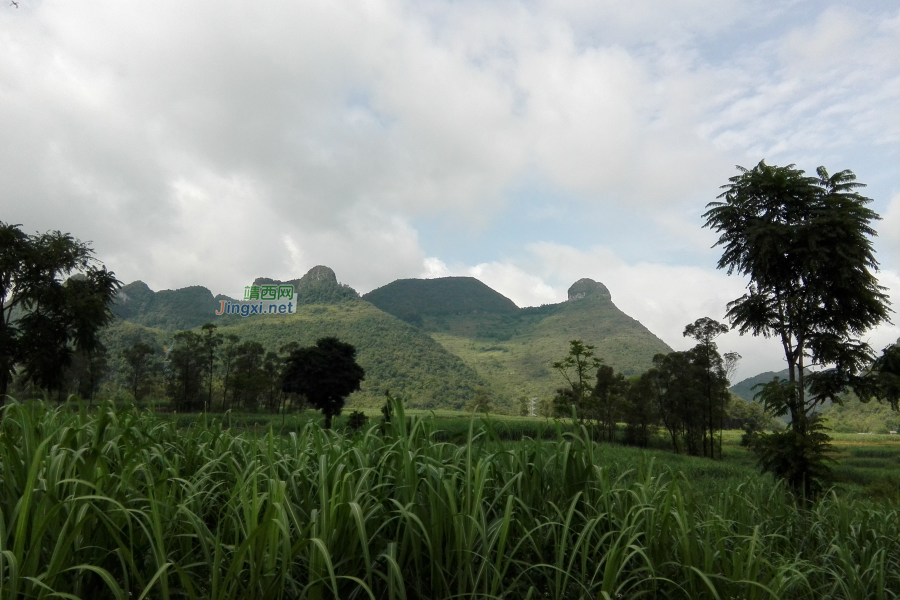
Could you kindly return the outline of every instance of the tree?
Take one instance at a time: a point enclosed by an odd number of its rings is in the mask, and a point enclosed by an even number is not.
[[[284,392],[302,394],[313,407],[322,411],[325,418],[325,428],[330,430],[333,417],[339,415],[349,394],[360,389],[360,385],[365,375],[364,369],[355,362],[356,351],[354,347],[333,337],[327,337],[318,339],[314,346],[294,350],[288,358],[282,380],[282,388]]]
[[[232,383],[233,393],[233,401],[237,404],[241,404],[246,410],[254,410],[259,407],[260,397],[265,393],[267,386],[267,378],[263,369],[265,350],[261,343],[249,340],[237,345],[233,368],[234,372]]]
[[[223,388],[222,405],[222,410],[225,411],[228,407],[228,392],[230,388],[231,379],[238,346],[240,341],[239,337],[233,334],[228,334],[224,336],[224,347],[221,353],[222,379]]]
[[[695,354],[700,359],[704,377],[703,385],[704,407],[707,431],[704,437],[704,454],[715,458],[714,433],[717,428],[721,431],[722,421],[725,411],[725,405],[729,397],[727,376],[725,365],[714,341],[716,337],[728,332],[728,327],[708,317],[703,317],[686,326],[682,336],[694,338],[698,343],[694,350]],[[721,458],[721,443],[718,451]]]
[[[368,420],[364,412],[360,411],[354,411],[350,413],[347,424],[350,429],[354,431],[358,431],[362,429],[366,424]]]
[[[792,452],[791,448],[805,448],[796,458],[822,447],[820,426],[812,426],[810,418],[815,406],[829,399],[839,403],[842,391],[865,385],[864,370],[872,359],[872,350],[858,337],[868,329],[888,320],[888,299],[873,273],[878,267],[870,239],[876,234],[870,224],[880,217],[865,206],[872,201],[855,191],[862,186],[848,169],[830,176],[824,167],[817,168],[817,177],[808,177],[793,165],[785,167],[769,166],[764,162],[731,178],[719,198],[724,201],[708,203],[705,226],[721,234],[716,244],[724,249],[717,268],[749,277],[746,294],[728,304],[727,317],[740,332],[779,338],[790,373],[786,387],[772,390],[762,398],[777,399],[780,404],[776,409],[791,416],[791,438],[761,439],[760,444],[771,443],[773,452]],[[762,462],[764,469],[779,469],[790,463],[790,457],[775,460],[768,452]],[[793,485],[806,482],[808,478],[797,474],[802,465],[784,470],[781,474]],[[822,367],[822,371],[805,375],[806,367]]]
[[[280,409],[282,413],[284,423],[288,402],[290,405],[291,409],[298,412],[304,410],[306,406],[306,398],[300,394],[292,393],[284,393],[281,388],[284,371],[286,367],[287,360],[292,352],[301,348],[300,344],[296,342],[290,342],[279,348],[278,360],[279,368],[276,379],[272,382],[279,392],[281,400],[281,405]]]
[[[71,361],[64,374],[66,389],[65,395],[60,389],[59,400],[62,401],[66,395],[73,393],[78,394],[82,399],[92,400],[99,384],[108,370],[108,358],[106,349],[102,346],[89,353],[85,351],[76,351],[72,356]]]
[[[528,397],[523,395],[519,397],[518,402],[518,410],[519,416],[531,416],[531,403]]]
[[[768,429],[773,429],[778,423],[765,409],[761,402],[747,401],[733,394],[726,406],[726,412],[723,427],[727,429],[742,429],[747,434],[760,433]]]
[[[655,398],[657,411],[672,440],[674,452],[679,453],[683,451],[690,455],[698,456],[703,453],[704,446],[703,441],[706,430],[703,400],[704,374],[701,365],[697,364],[697,353],[693,351],[658,354],[653,357],[654,368],[648,372]]]
[[[201,328],[201,349],[208,389],[208,393],[205,401],[204,411],[210,411],[212,404],[212,395],[213,381],[216,363],[218,359],[218,347],[223,344],[223,336],[216,331],[217,327],[214,323],[206,323]]]
[[[479,386],[475,388],[472,400],[466,405],[466,409],[472,411],[485,413],[485,414],[489,413],[492,408],[492,401],[491,397],[483,387]]]
[[[89,363],[95,354],[103,349],[97,333],[114,318],[111,307],[121,283],[94,258],[92,248],[69,235],[58,232],[30,235],[21,231],[20,226],[0,222],[0,406],[4,402],[12,376],[20,365],[24,379],[48,390],[61,390],[65,382],[65,373],[75,353],[84,353]]]
[[[189,411],[194,410],[198,406],[203,382],[204,366],[202,351],[203,342],[201,335],[193,331],[181,331],[174,334],[174,345],[169,351],[167,357],[167,365],[169,394],[176,408]]]
[[[889,346],[882,351],[882,355],[873,362],[870,377],[872,394],[881,401],[889,403],[893,409],[897,411],[900,400],[900,341],[897,343]]]
[[[785,167],[769,166],[763,161],[750,170],[738,166],[741,174],[731,178],[719,197],[725,201],[708,203],[705,226],[721,234],[715,246],[724,246],[718,267],[750,278],[745,295],[729,303],[727,317],[740,332],[779,338],[789,370],[789,381],[794,391],[786,405],[794,431],[803,432],[812,408],[828,399],[840,402],[838,395],[849,386],[861,383],[861,372],[871,359],[871,349],[858,335],[888,319],[888,299],[872,272],[878,271],[871,240],[875,233],[870,224],[880,217],[865,206],[872,201],[854,190],[863,186],[849,169],[830,176],[824,167],[818,167],[817,177],[808,177],[793,165]],[[805,375],[804,369],[809,366],[829,367],[820,373]],[[803,377],[809,377],[809,394]]]
[[[145,382],[150,371],[151,362],[151,358],[155,353],[154,349],[147,344],[142,342],[138,342],[122,351],[122,355],[126,362],[127,368],[127,377],[130,389],[136,402],[139,401],[139,394],[142,384]]]
[[[588,408],[586,416],[596,421],[610,443],[615,441],[616,428],[619,417],[623,416],[628,384],[623,375],[614,371],[612,367],[605,365],[598,365],[596,373],[595,385],[588,400]]]
[[[569,387],[558,389],[554,402],[557,414],[563,416],[570,413],[572,405],[577,410],[579,420],[584,420],[592,390],[591,381],[595,379],[596,370],[602,365],[602,360],[594,356],[595,346],[585,344],[580,340],[571,340],[569,353],[563,360],[553,363],[552,367],[558,371],[566,381]]]
[[[656,391],[654,386],[655,368],[639,376],[631,378],[627,391],[627,400],[624,404],[623,417],[626,424],[625,440],[627,444],[643,447],[647,447],[651,435],[656,428],[659,421],[659,416],[656,406]]]
[[[281,378],[284,366],[284,360],[277,353],[269,351],[264,356],[261,370],[265,377],[265,382],[264,403],[267,409],[272,412],[282,412],[284,408],[284,403],[287,396],[281,390]]]

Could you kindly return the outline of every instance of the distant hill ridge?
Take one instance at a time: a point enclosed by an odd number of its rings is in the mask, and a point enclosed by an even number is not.
[[[171,331],[183,330],[197,327],[213,319],[218,303],[209,290],[202,286],[193,286],[172,290],[153,291],[143,282],[138,280],[119,289],[112,311],[120,318],[143,326]]]
[[[217,318],[214,313],[218,309],[220,300],[233,301],[240,300],[221,294],[214,296],[208,288],[201,286],[191,286],[174,290],[153,291],[143,282],[138,280],[119,289],[112,311],[122,319],[148,327],[172,331],[189,329],[200,326]],[[326,266],[314,267],[299,279],[284,281],[261,277],[257,278],[252,285],[276,284],[291,284],[295,287],[294,305],[335,304],[349,300],[359,300],[359,294],[348,285],[339,283],[333,270]],[[237,317],[224,317],[228,320]]]
[[[608,364],[628,375],[640,373],[652,366],[654,354],[670,352],[671,348],[637,321],[622,312],[613,304],[609,290],[602,283],[586,278],[578,280],[568,289],[568,301],[555,304],[522,308],[476,279],[469,277],[448,277],[432,279],[402,279],[370,292],[362,297],[384,311],[426,331],[449,351],[461,358],[492,384],[493,392],[505,398],[548,396],[562,383],[550,365],[567,354],[570,340],[580,339],[596,347],[597,354]]]
[[[400,279],[365,294],[362,298],[388,313],[412,324],[421,325],[423,317],[474,314],[511,314],[520,310],[513,301],[497,292],[479,280],[472,277],[446,277],[431,279]]]
[[[473,369],[445,349],[424,332],[403,322],[360,299],[356,291],[338,282],[334,271],[324,266],[316,266],[301,278],[284,282],[269,278],[257,278],[252,285],[289,283],[295,286],[296,313],[291,315],[263,314],[244,318],[233,315],[215,316],[220,300],[235,300],[223,295],[214,297],[208,288],[200,286],[154,292],[144,282],[136,281],[119,290],[113,310],[121,319],[107,329],[104,342],[108,347],[115,366],[121,367],[121,350],[137,341],[142,341],[162,350],[169,345],[176,331],[196,328],[208,322],[214,322],[223,334],[234,333],[242,339],[260,342],[269,350],[276,350],[289,342],[311,345],[320,337],[335,336],[356,346],[360,363],[367,373],[361,391],[351,396],[351,404],[358,406],[376,406],[383,402],[385,390],[408,400],[411,407],[461,409],[473,396],[475,387],[489,385]]]
[[[520,309],[514,302],[473,277],[398,280],[361,296],[349,286],[339,283],[333,270],[320,264],[298,279],[283,281],[259,277],[252,284],[294,284],[297,315],[215,316],[220,300],[233,300],[200,286],[154,292],[143,282],[136,281],[120,289],[113,311],[125,321],[154,331],[127,329],[129,340],[139,335],[168,336],[179,330],[195,328],[214,321],[223,333],[233,332],[245,339],[256,339],[272,350],[291,340],[310,345],[318,336],[334,335],[358,346],[361,363],[370,375],[357,402],[375,403],[385,388],[410,399],[410,406],[460,408],[480,385],[486,387],[498,406],[510,406],[521,397],[549,396],[563,383],[550,365],[567,354],[570,340],[580,339],[596,347],[596,354],[613,367],[629,376],[650,368],[654,354],[672,351],[670,347],[614,305],[609,290],[601,283],[584,277],[569,287],[567,302]]]
[[[326,266],[320,265],[312,268],[301,278],[287,281],[283,281],[260,277],[254,281],[252,285],[279,284],[289,284],[295,287],[295,301],[297,305],[334,304],[348,300],[354,300],[359,299],[359,294],[348,285],[339,283],[334,271]]]

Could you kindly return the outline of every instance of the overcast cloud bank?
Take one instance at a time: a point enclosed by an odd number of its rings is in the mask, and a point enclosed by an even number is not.
[[[34,230],[61,229],[93,242],[99,256],[124,280],[142,279],[156,290],[198,284],[233,295],[259,275],[290,280],[317,264],[329,264],[343,281],[364,292],[400,277],[472,274],[524,306],[562,300],[569,284],[584,276],[606,283],[616,303],[674,347],[684,347],[680,329],[698,316],[722,317],[725,303],[741,295],[742,282],[715,271],[714,234],[701,228],[703,209],[740,164],[770,163],[855,170],[883,217],[877,246],[884,286],[900,291],[900,10],[894,2],[833,3],[684,0],[673,2],[368,2],[158,2],[142,6],[110,1],[79,3],[25,1],[0,9],[0,218]],[[777,346],[731,335],[721,344],[745,354],[741,374],[780,368]],[[872,334],[877,348],[900,335],[896,326]]]

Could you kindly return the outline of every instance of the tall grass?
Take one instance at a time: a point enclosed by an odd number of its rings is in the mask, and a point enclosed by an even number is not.
[[[503,442],[473,419],[463,444],[436,441],[432,421],[403,418],[402,405],[388,427],[373,425],[356,436],[324,431],[312,423],[289,435],[233,434],[216,421],[187,428],[149,414],[105,405],[93,411],[62,411],[37,402],[7,405],[0,432],[0,599],[57,597],[142,599],[419,598],[699,598],[720,599],[811,598],[896,598],[900,592],[900,521],[896,509],[830,496],[805,511],[778,486],[757,479],[724,484],[721,493],[695,493],[685,476],[645,462],[632,471],[601,460],[598,446],[580,432],[560,432],[554,441]]]

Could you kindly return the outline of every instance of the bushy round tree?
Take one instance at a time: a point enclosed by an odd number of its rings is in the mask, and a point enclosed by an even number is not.
[[[304,395],[309,404],[322,411],[325,418],[325,428],[330,430],[333,417],[339,415],[349,394],[360,389],[360,384],[364,377],[364,369],[355,362],[356,349],[351,344],[343,342],[332,336],[318,339],[315,345],[294,350],[287,359],[282,380],[282,391]]]

